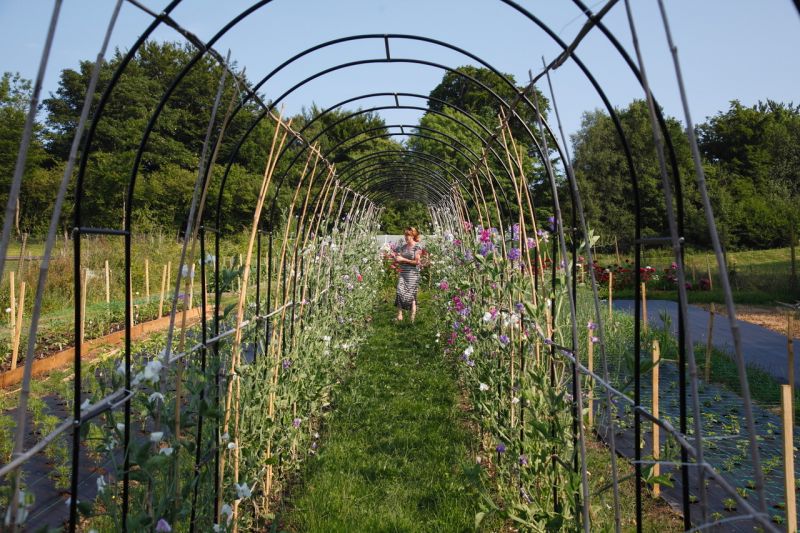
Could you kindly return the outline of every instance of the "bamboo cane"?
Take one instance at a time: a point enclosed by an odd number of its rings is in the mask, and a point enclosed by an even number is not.
[[[792,388],[788,385],[781,385],[781,401],[783,428],[782,434],[784,474],[784,484],[786,504],[787,526],[787,532],[792,533],[797,533],[798,529],[796,495],[795,473],[794,462],[794,436],[792,412],[792,406],[793,402],[792,393]]]
[[[588,426],[591,428],[594,424],[594,411],[593,402],[594,400],[593,395],[594,385],[593,380],[590,376],[588,379],[589,384],[587,396],[588,416]],[[594,352],[593,332],[591,328],[587,328],[587,365],[589,372],[593,372]]]
[[[168,271],[168,266],[163,264],[161,285],[158,312],[158,318],[163,317],[163,307],[166,287]]]
[[[146,301],[149,305],[150,299],[150,287],[149,264],[149,259],[145,258],[144,262],[145,272],[145,291]]]
[[[643,330],[645,333],[648,331],[648,327],[649,323],[648,320],[647,305],[646,286],[645,282],[641,282],[642,311],[642,318]]]
[[[14,339],[12,349],[11,371],[12,370],[16,369],[22,328],[23,324],[24,308],[26,285],[25,281],[22,281],[20,285],[20,292],[18,309],[17,310],[16,325],[14,333]]]
[[[79,341],[81,345],[84,343],[85,339],[86,308],[88,292],[88,269],[84,268],[82,275],[82,282],[80,298],[81,302],[81,322],[79,336]]]
[[[655,418],[659,418],[659,375],[660,345],[658,340],[654,340],[652,346],[652,362],[653,366],[652,375],[652,413]],[[658,462],[660,458],[660,426],[656,423],[652,423],[652,450],[654,462],[653,469],[653,475],[656,476],[660,475],[660,466]],[[653,496],[658,497],[660,493],[660,485],[657,483],[653,485]]]
[[[105,293],[106,303],[110,305],[110,269],[108,260],[105,260]]]
[[[704,378],[707,384],[710,381],[711,364],[713,344],[713,331],[715,312],[715,306],[713,302],[710,304],[709,321],[707,333],[707,337],[704,372]]]

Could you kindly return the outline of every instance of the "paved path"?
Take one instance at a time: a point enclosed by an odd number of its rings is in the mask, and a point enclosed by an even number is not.
[[[781,383],[788,383],[787,346],[786,337],[763,327],[743,321],[738,321],[741,334],[743,355],[748,364],[760,368],[774,377]],[[692,343],[706,343],[708,328],[709,313],[698,306],[689,305],[689,327]],[[677,316],[678,307],[677,302],[662,300],[651,300],[647,302],[649,322],[658,328],[664,326],[660,314],[664,311],[668,312],[672,321],[672,329],[676,334],[678,321]],[[733,338],[727,316],[718,316],[714,318],[713,344],[720,349],[733,353]],[[624,310],[633,313],[634,300],[614,300],[614,308]],[[795,356],[795,384],[800,386],[800,357]],[[795,354],[800,344],[795,339]]]

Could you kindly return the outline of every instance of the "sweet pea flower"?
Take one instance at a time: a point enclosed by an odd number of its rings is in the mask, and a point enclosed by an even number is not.
[[[154,443],[157,443],[161,441],[165,432],[161,431],[159,432],[154,432],[150,433],[150,441]]]
[[[294,418],[292,422],[292,424],[295,428],[299,428],[301,424],[302,420],[299,418]]]
[[[504,346],[509,344],[510,343],[510,339],[507,335],[503,334],[499,336],[499,342]]]
[[[153,360],[148,362],[144,370],[143,378],[147,381],[154,383],[159,381],[160,377],[160,372],[163,367],[162,363],[158,360]]]
[[[489,386],[486,384],[481,382],[479,385],[479,390],[483,392],[489,390]]]
[[[496,451],[501,454],[506,452],[506,448],[505,444],[501,443],[499,443],[496,447]]]
[[[238,484],[234,484],[237,494],[238,499],[247,498],[251,496],[251,490],[246,482],[240,485]]]
[[[170,525],[165,519],[161,518],[157,523],[156,527],[155,529],[156,533],[168,533],[172,531],[172,529]]]

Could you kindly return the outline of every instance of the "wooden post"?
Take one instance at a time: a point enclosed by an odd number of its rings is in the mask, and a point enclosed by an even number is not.
[[[159,304],[158,311],[158,318],[163,317],[163,306],[166,286],[168,269],[167,265],[164,265],[162,271],[162,280],[161,284]]]
[[[22,242],[19,259],[18,260],[18,265],[17,272],[21,274],[23,273],[24,262],[24,258],[26,250],[27,240],[29,234],[25,233],[22,238]]]
[[[84,268],[82,275],[82,291],[79,296],[81,303],[81,322],[79,334],[79,341],[81,345],[84,343],[85,337],[86,308],[88,288],[87,284],[88,280],[88,269]]]
[[[10,319],[11,338],[13,344],[13,339],[14,333],[16,329],[16,313],[15,284],[15,275],[14,271],[10,271],[9,274],[10,296],[10,313],[9,321]]]
[[[611,321],[613,314],[612,310],[613,298],[613,271],[609,271],[608,288],[608,303],[609,321]]]
[[[788,382],[791,389],[791,394],[792,406],[791,412],[794,417],[795,383],[795,365],[793,343],[793,318],[791,310],[787,317],[787,348],[788,376]]]
[[[145,269],[145,290],[146,302],[149,303],[150,301],[150,288],[149,265],[149,260],[150,259],[146,258],[144,263]]]
[[[642,319],[643,327],[645,334],[648,330],[648,320],[647,305],[646,286],[645,282],[641,282],[642,307]]]
[[[23,321],[24,311],[24,306],[26,287],[26,283],[22,280],[20,288],[20,296],[18,310],[17,309],[16,326],[13,333],[14,335],[12,349],[11,371],[12,370],[16,369]]]
[[[592,342],[593,334],[593,330],[589,327],[587,330],[587,367],[590,372],[593,372],[593,361],[594,343]],[[587,396],[588,414],[588,426],[592,428],[594,415],[593,408],[593,378],[588,376],[589,384],[589,388]]]
[[[105,280],[106,300],[106,304],[110,303],[110,272],[109,263],[107,259],[105,262]]]
[[[652,413],[655,418],[659,418],[659,375],[660,345],[658,340],[653,340],[652,349],[652,361],[653,365],[652,376]],[[660,475],[660,466],[657,462],[660,457],[660,426],[654,422],[652,429],[652,452],[655,463],[653,467],[653,475],[656,476]],[[653,484],[653,493],[654,497],[660,496],[660,484]]]
[[[787,527],[786,531],[792,533],[797,533],[798,529],[796,499],[793,435],[792,400],[792,391],[790,385],[781,385],[781,396],[783,427],[783,435],[784,475],[785,487]]]
[[[709,282],[709,290],[713,290],[713,282],[711,272],[710,261],[708,255],[706,255],[707,271],[708,278]]]
[[[713,302],[710,304],[709,319],[705,359],[704,378],[706,383],[710,382],[711,362],[713,345],[713,329],[715,313],[715,305]]]
[[[190,275],[189,287],[188,309],[193,309],[193,291],[195,271],[195,266],[196,265],[192,264],[189,270],[189,277]]]
[[[168,290],[168,289],[171,284],[171,261],[168,261],[167,266],[167,273],[166,280],[165,291]]]
[[[619,251],[617,236],[615,234],[614,238],[615,244],[615,250],[617,262],[618,263],[616,264],[621,266],[621,259]]]

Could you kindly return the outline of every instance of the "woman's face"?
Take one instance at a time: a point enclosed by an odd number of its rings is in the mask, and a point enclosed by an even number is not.
[[[411,246],[415,243],[413,235],[409,234],[405,234],[404,236],[406,244],[410,246]]]

